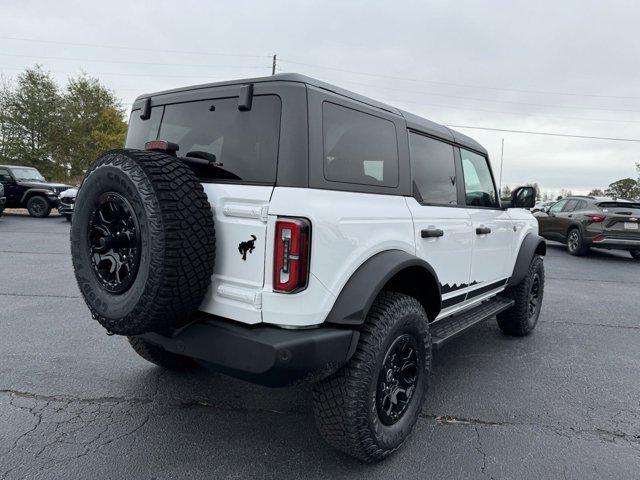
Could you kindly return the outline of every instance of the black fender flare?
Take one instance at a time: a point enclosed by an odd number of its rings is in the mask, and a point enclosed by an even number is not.
[[[424,269],[433,277],[437,291],[437,304],[433,308],[439,312],[441,308],[441,297],[440,284],[436,272],[429,263],[402,250],[386,250],[371,257],[362,264],[352,275],[346,283],[341,291],[325,321],[332,324],[345,325],[362,325],[376,297],[387,283],[398,273],[408,268],[417,267]]]
[[[536,234],[528,233],[524,238],[520,246],[512,274],[507,283],[507,286],[517,285],[526,275],[533,257],[537,254],[542,256],[546,255],[546,242],[544,238]]]
[[[35,194],[42,194],[47,200],[48,203],[51,190],[35,188],[32,188],[25,191],[22,196],[20,202],[22,204]]]

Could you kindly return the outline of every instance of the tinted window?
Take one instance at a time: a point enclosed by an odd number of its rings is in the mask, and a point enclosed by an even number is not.
[[[149,141],[157,138],[158,131],[164,107],[153,107],[151,110],[151,115],[149,119],[143,121],[140,117],[141,110],[135,110],[131,113],[125,146],[128,148],[144,149],[144,144]]]
[[[323,106],[324,175],[330,181],[390,187],[398,186],[398,154],[395,125],[390,121],[348,108],[325,102]]]
[[[571,212],[575,210],[579,203],[579,201],[574,199],[572,199],[567,201],[566,205],[563,209],[562,211],[565,212]]]
[[[452,146],[440,141],[410,132],[409,137],[412,172],[413,181],[424,203],[451,205],[457,204],[456,178],[454,156],[454,151]]]
[[[559,213],[563,208],[567,202],[567,200],[561,200],[551,206],[549,210],[549,213]]]
[[[466,204],[470,206],[491,207],[498,207],[496,191],[488,164],[486,158],[478,154],[460,148],[465,185]]]
[[[144,143],[149,140],[158,139],[175,143],[179,146],[178,156],[196,159],[191,165],[200,179],[267,184],[275,184],[280,125],[281,105],[279,97],[272,95],[254,96],[251,111],[238,111],[238,98],[218,99],[167,105],[162,115],[161,107],[153,107],[151,119],[144,121],[139,120],[139,112],[134,112],[127,139],[127,147],[136,148],[144,148]],[[157,123],[160,123],[159,133],[154,134]]]

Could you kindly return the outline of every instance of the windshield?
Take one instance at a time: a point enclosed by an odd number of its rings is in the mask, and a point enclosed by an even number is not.
[[[281,106],[280,97],[273,95],[254,96],[251,111],[239,111],[237,98],[215,99],[153,107],[150,120],[141,120],[139,109],[132,112],[126,144],[128,148],[144,149],[145,142],[156,139],[176,143],[179,147],[177,156],[187,159],[200,180],[227,181],[237,183],[275,184],[280,125]]]
[[[28,180],[45,181],[45,178],[41,175],[39,171],[34,168],[25,168],[19,167],[21,168],[11,168],[11,171],[17,180]]]

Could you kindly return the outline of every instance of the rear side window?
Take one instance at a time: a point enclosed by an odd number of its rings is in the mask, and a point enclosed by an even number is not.
[[[460,148],[465,185],[466,204],[469,206],[490,207],[497,207],[498,205],[496,192],[487,159],[482,155]]]
[[[566,205],[563,209],[562,211],[565,212],[570,212],[575,211],[578,205],[579,205],[579,201],[577,200],[572,199],[568,201]]]
[[[388,187],[396,187],[398,183],[398,151],[395,126],[393,122],[352,109],[325,102],[323,108],[324,178],[329,181]]]
[[[153,131],[154,114],[148,121],[140,121],[144,126],[139,133],[130,131],[127,138],[127,147],[144,148],[145,140],[158,139],[175,143],[179,146],[178,156],[194,159],[200,163],[190,163],[201,180],[229,181],[235,183],[275,184],[276,179],[281,111],[281,101],[277,95],[254,96],[251,111],[238,111],[238,98],[218,99],[167,105],[164,108],[157,137],[149,138]],[[137,127],[137,121],[130,129]]]
[[[409,139],[412,175],[414,184],[423,202],[427,204],[456,205],[457,201],[456,178],[453,146],[425,136],[410,132]]]

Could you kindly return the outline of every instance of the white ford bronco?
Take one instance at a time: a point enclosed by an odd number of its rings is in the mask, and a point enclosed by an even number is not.
[[[89,169],[78,192],[71,230],[73,264],[78,284],[94,318],[111,333],[127,336],[134,350],[146,359],[165,368],[180,369],[202,365],[245,380],[273,387],[313,381],[313,403],[319,431],[331,445],[365,461],[378,461],[402,446],[417,420],[427,389],[433,350],[480,321],[496,316],[499,328],[507,335],[526,336],[536,327],[543,295],[545,241],[538,235],[536,219],[526,210],[535,204],[535,188],[517,188],[507,206],[501,203],[485,148],[468,137],[420,117],[303,75],[283,75],[202,85],[140,96],[133,105],[125,148],[104,153]]]

